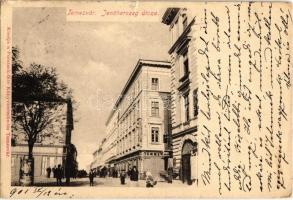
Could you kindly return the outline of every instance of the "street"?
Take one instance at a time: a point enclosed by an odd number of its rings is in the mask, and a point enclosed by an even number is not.
[[[121,185],[120,183],[120,179],[118,178],[107,177],[105,178],[96,177],[94,180],[94,186],[92,187],[146,187],[145,182],[145,180],[140,180],[136,182],[134,181],[130,181],[128,177],[126,180],[126,184],[125,185]],[[52,187],[57,186],[56,183],[56,179],[52,178],[41,177],[39,178],[35,178],[35,181],[34,186],[50,186]],[[156,186],[155,187],[191,187],[190,185],[184,184],[179,180],[174,180],[172,184],[164,181],[158,181]],[[75,179],[71,178],[71,182],[69,186],[72,187],[80,186],[89,187],[89,178],[79,178]],[[62,179],[63,183],[62,183],[65,187],[65,179]]]

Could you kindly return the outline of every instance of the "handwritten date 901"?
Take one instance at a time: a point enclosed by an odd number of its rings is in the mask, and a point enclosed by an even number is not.
[[[12,197],[16,198],[23,197],[28,196],[26,197],[43,198],[53,197],[60,198],[73,198],[74,196],[74,195],[64,191],[62,191],[62,188],[51,188],[39,187],[25,188],[21,188],[15,187],[10,190],[10,198]]]

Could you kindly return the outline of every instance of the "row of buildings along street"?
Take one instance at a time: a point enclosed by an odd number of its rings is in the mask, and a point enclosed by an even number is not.
[[[174,178],[190,185],[197,183],[196,168],[197,145],[196,140],[198,107],[195,57],[191,54],[194,50],[193,38],[194,16],[189,10],[181,8],[167,8],[163,16],[161,25],[169,27],[170,40],[169,55],[170,61],[142,59],[138,60],[135,66],[130,66],[133,70],[109,114],[105,126],[105,136],[92,154],[93,158],[88,171],[102,177],[118,177],[125,172],[129,174],[134,167],[138,170],[138,180],[145,180],[148,172],[157,180],[164,181],[171,183]],[[57,178],[57,185],[59,180],[65,178],[68,186],[70,182],[70,178],[83,177],[87,176],[85,170],[78,168],[77,155],[78,150],[71,140],[72,136],[74,111],[71,99],[67,98],[54,103],[54,114],[50,116],[50,123],[42,129],[31,132],[30,128],[38,125],[34,117],[27,113],[28,124],[21,127],[27,118],[22,119],[21,123],[13,123],[11,178],[11,185],[37,185],[41,183],[48,184]],[[16,108],[14,113],[18,113],[17,108],[26,109],[28,104],[32,110],[37,110],[36,101],[40,105],[52,104],[57,98],[45,99],[41,98],[25,99],[26,91],[21,91],[25,95],[18,99],[13,96],[13,104]]]
[[[197,103],[197,89],[195,59],[191,52],[194,50],[192,36],[192,31],[194,23],[194,16],[186,9],[172,8],[168,8],[165,13],[162,19],[162,24],[169,26],[171,42],[169,53],[171,62],[154,60],[147,60],[139,59],[122,91],[106,123],[106,136],[102,141],[93,154],[93,161],[89,167],[98,174],[105,173],[109,176],[114,176],[124,171],[129,171],[135,166],[138,170],[140,179],[145,179],[146,173],[149,170],[155,177],[159,177],[170,181],[170,177],[181,180],[186,183],[191,184],[197,182],[196,171],[196,162],[197,145],[196,140],[197,128],[196,124],[198,112]]]
[[[19,188],[13,186],[34,186],[34,192],[44,187],[49,198],[51,186],[55,186],[58,195],[66,193],[71,196],[106,197],[119,195],[123,197],[140,196],[152,197],[197,196],[245,196],[287,196],[291,194],[291,181],[290,137],[291,119],[289,102],[291,98],[290,59],[290,16],[291,4],[263,2],[177,3],[132,2],[124,3],[93,2],[81,8],[69,3],[59,7],[15,6],[7,11],[12,14],[10,27],[5,28],[7,40],[4,44],[7,53],[4,78],[5,88],[4,131],[4,166],[9,165],[8,178],[13,196]],[[86,191],[70,189],[76,186],[90,187]],[[30,190],[21,188],[20,193]],[[99,187],[122,187],[116,189]],[[5,161],[11,158],[11,165]]]

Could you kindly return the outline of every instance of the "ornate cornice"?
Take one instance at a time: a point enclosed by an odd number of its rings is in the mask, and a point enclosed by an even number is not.
[[[162,23],[167,24],[165,25],[170,25],[172,22],[174,18],[177,14],[180,9],[181,8],[168,8],[164,14],[162,18]]]
[[[174,134],[172,134],[172,139],[179,137],[181,137],[187,134],[194,133],[192,132],[197,132],[198,128],[197,130],[197,126],[193,126],[195,127],[191,127],[189,128]]]
[[[114,106],[106,122],[106,125],[108,125],[113,115],[119,106],[125,95],[135,79],[141,70],[142,66],[153,67],[167,68],[169,69],[171,68],[171,64],[169,61],[165,61],[151,60],[139,59],[135,67],[130,76],[123,89]]]

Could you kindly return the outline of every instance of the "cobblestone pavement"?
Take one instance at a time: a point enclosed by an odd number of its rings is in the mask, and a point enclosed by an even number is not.
[[[120,179],[118,178],[106,177],[108,178],[95,178],[94,181],[94,187],[146,187],[145,184],[145,180],[140,180],[136,182],[134,181],[130,181],[128,177],[128,179],[126,179],[126,183],[125,185],[121,185],[120,183]],[[35,178],[35,186],[57,186],[56,183],[56,179],[52,178],[38,177],[40,178]],[[158,181],[156,187],[193,187],[186,184],[184,184],[179,180],[174,180],[172,184],[164,181]],[[71,177],[71,181],[69,186],[74,187],[78,186],[79,187],[90,187],[89,184],[89,178],[82,178],[72,179]],[[67,186],[65,184],[65,179],[62,180],[62,181],[63,186]]]

